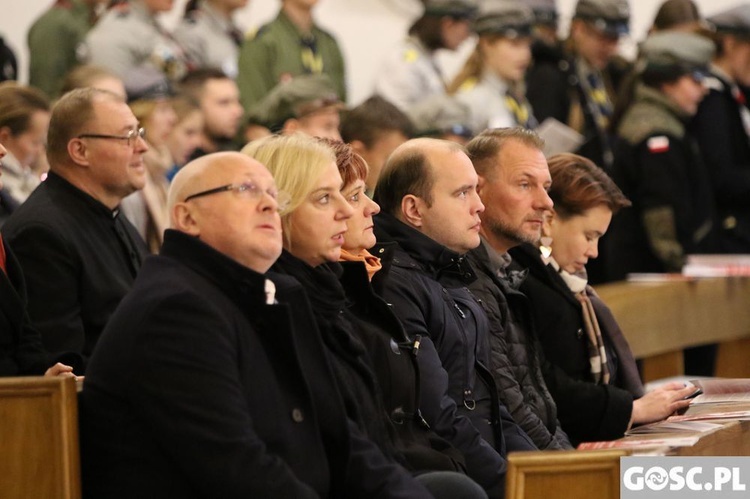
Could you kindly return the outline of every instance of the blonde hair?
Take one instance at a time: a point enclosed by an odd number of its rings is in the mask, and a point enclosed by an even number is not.
[[[452,95],[458,92],[464,84],[470,81],[477,81],[481,78],[485,68],[484,54],[482,52],[482,43],[493,44],[505,37],[501,34],[493,33],[481,34],[473,51],[467,59],[459,72],[447,87],[447,93]]]
[[[290,197],[290,203],[281,213],[282,225],[287,248],[291,248],[291,236],[293,229],[290,216],[299,206],[305,202],[325,170],[335,163],[336,158],[332,149],[318,140],[301,134],[292,135],[274,135],[253,141],[244,147],[241,152],[255,159],[267,167],[273,176],[278,189],[287,193]]]

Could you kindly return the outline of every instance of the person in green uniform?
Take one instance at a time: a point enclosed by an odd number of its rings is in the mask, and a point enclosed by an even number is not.
[[[319,0],[281,0],[281,9],[275,20],[263,26],[251,37],[245,40],[239,54],[237,83],[240,89],[242,103],[247,113],[279,83],[291,80],[295,76],[303,74],[314,74],[325,73],[330,77],[341,100],[346,102],[345,66],[341,51],[335,38],[315,24],[311,12]]]
[[[51,98],[58,97],[63,78],[78,62],[81,55],[82,43],[87,33],[96,20],[99,7],[106,3],[106,0],[56,0],[54,4],[33,23],[27,35],[30,59],[29,68],[29,84],[42,90]]]

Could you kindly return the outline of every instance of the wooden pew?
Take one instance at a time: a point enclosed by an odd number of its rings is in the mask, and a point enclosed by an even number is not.
[[[656,283],[632,283],[622,282],[597,286],[596,291],[611,309],[629,342],[635,356],[643,361],[643,375],[645,381],[683,374],[682,351],[687,347],[716,342],[720,344],[716,375],[723,377],[750,377],[750,317],[750,278],[732,277]]]
[[[620,495],[620,457],[630,455],[630,450],[614,449],[608,450],[574,451],[546,451],[515,453],[510,453],[507,479],[506,499],[533,499],[551,497],[558,499],[617,499]],[[703,436],[696,444],[690,447],[679,447],[671,450],[667,455],[684,456],[750,456],[750,421],[732,421],[724,424],[722,429]]]
[[[602,450],[600,451],[543,451],[516,453],[510,453],[507,477],[506,499],[544,498],[548,497],[558,499],[618,499],[620,494],[620,457],[628,454],[623,450]]]
[[[15,378],[0,378],[0,495],[4,499],[79,499],[81,495],[76,383],[72,378],[19,377]]]

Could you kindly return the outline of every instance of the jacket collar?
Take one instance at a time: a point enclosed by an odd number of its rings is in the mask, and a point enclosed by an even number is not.
[[[473,260],[479,267],[484,269],[484,272],[489,274],[497,281],[502,283],[512,290],[518,291],[528,275],[528,269],[511,269],[512,259],[509,253],[500,253],[495,250],[484,237],[482,237],[480,246],[472,250]]]
[[[551,265],[543,263],[539,250],[533,245],[525,243],[510,250],[514,259],[527,267],[532,275],[549,287],[553,289],[564,297],[568,301],[576,307],[581,307],[577,300],[555,268]]]
[[[111,219],[114,219],[119,213],[119,206],[113,210],[110,209],[96,199],[80,189],[58,174],[52,171],[50,171],[45,181],[43,182],[56,186],[69,194],[74,196],[88,206],[94,211]]]
[[[174,259],[213,283],[229,297],[246,307],[247,299],[259,303],[266,303],[268,287],[266,276],[254,271],[230,258],[203,242],[199,238],[171,229],[167,229],[160,255]],[[269,301],[273,302],[272,295]]]
[[[682,121],[687,121],[691,116],[688,112],[683,109],[675,102],[660,91],[642,84],[637,84],[635,90],[635,101],[642,101],[654,106],[664,108],[670,113],[676,116]]]
[[[428,273],[438,280],[443,276],[457,278],[466,285],[476,280],[476,275],[465,257],[449,249],[415,229],[405,224],[389,213],[380,213],[375,217],[375,228],[377,240],[396,242],[404,252]]]

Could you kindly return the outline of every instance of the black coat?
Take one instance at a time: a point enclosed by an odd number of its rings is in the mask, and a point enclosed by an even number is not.
[[[379,241],[398,243],[388,281],[383,288],[383,298],[389,303],[411,338],[420,338],[419,364],[422,375],[422,409],[431,424],[430,417],[441,417],[445,412],[442,407],[429,406],[447,392],[456,404],[459,414],[466,416],[486,441],[504,457],[507,451],[536,449],[532,441],[514,421],[503,404],[499,402],[493,378],[489,371],[488,320],[481,306],[465,286],[476,277],[468,261],[387,213],[381,213],[375,219],[376,236]],[[470,469],[472,465],[466,449],[478,449],[475,442],[469,446],[453,443],[464,452]]]
[[[618,375],[618,359],[604,327],[602,332],[611,373],[611,382],[607,385],[595,384],[592,377],[581,305],[553,267],[543,264],[538,249],[530,245],[523,245],[509,250],[515,263],[530,270],[529,275],[521,286],[521,291],[529,298],[535,320],[536,332],[541,343],[547,360],[553,365],[544,368],[545,379],[558,407],[558,416],[563,428],[575,444],[585,441],[610,440],[622,437],[632,415],[633,394],[620,387]]]
[[[51,352],[70,351],[80,353],[86,358],[90,355],[104,327],[120,301],[132,285],[143,258],[147,253],[145,244],[133,226],[117,210],[113,211],[51,171],[48,177],[10,217],[2,227],[3,235],[14,250],[23,270],[28,288],[28,310],[32,323],[41,333],[44,347]]]
[[[437,471],[464,471],[464,459],[460,452],[432,431],[421,415],[419,408],[419,374],[414,345],[406,336],[400,324],[384,301],[374,294],[368,280],[364,265],[360,262],[331,263],[314,268],[285,251],[271,270],[294,277],[303,285],[310,299],[318,327],[323,337],[350,419],[356,422],[364,434],[377,443],[384,453],[414,472]]]
[[[515,420],[540,449],[563,449],[572,447],[558,421],[556,405],[546,386],[542,372],[539,348],[533,329],[532,313],[526,297],[518,289],[527,272],[508,271],[508,277],[500,277],[486,247],[482,245],[468,253],[469,259],[477,274],[477,279],[468,286],[473,294],[480,299],[489,319],[490,327],[490,366],[501,401],[506,405]]]
[[[276,285],[278,304],[267,305],[265,276],[253,272],[192,237],[168,230],[160,256],[148,258],[135,284],[110,321],[92,357],[81,398],[83,485],[87,497],[222,497],[337,498],[360,497],[430,497],[401,467],[392,464],[347,418],[305,293],[298,283],[285,276],[268,275]]]
[[[58,361],[71,365],[78,373],[82,368],[82,360],[75,354],[56,356],[51,355],[44,350],[39,333],[31,324],[26,311],[26,288],[21,269],[17,260],[7,244],[2,242],[6,256],[6,272],[0,271],[0,376],[41,375],[51,366]]]
[[[750,253],[750,135],[746,130],[741,114],[743,104],[739,103],[733,94],[732,85],[716,73],[712,78],[707,78],[706,83],[710,88],[710,92],[702,101],[690,125],[691,132],[698,142],[713,186],[723,231],[722,240],[727,253]]]
[[[714,196],[700,150],[695,140],[685,129],[683,112],[659,92],[647,87],[637,87],[635,102],[626,113],[618,129],[619,136],[616,145],[616,158],[612,178],[634,205],[614,215],[608,234],[608,246],[604,249],[609,280],[623,280],[630,272],[680,272],[674,263],[663,259],[653,249],[643,219],[645,211],[658,208],[670,208],[674,219],[675,242],[682,248],[684,254],[715,253],[720,251],[720,246]],[[651,229],[667,231],[666,227]]]

